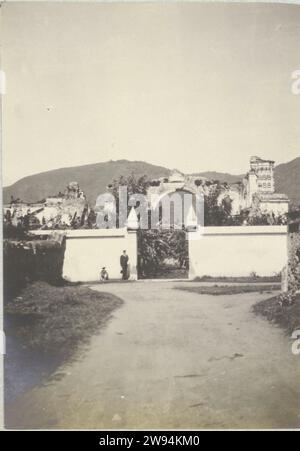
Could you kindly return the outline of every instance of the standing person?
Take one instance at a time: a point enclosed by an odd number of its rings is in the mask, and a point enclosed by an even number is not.
[[[126,250],[124,250],[123,253],[120,258],[120,264],[122,269],[121,274],[122,272],[122,278],[123,280],[127,280],[128,278],[128,264],[129,258],[126,252]]]

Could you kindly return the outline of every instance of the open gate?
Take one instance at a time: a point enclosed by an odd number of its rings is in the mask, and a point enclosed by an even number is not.
[[[189,274],[189,259],[188,242],[185,230],[175,230],[170,229],[166,230],[140,230],[138,233],[138,279],[187,279]]]

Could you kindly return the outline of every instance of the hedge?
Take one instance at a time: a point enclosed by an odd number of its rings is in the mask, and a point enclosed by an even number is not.
[[[62,275],[65,247],[65,238],[61,243],[54,240],[15,241],[9,240],[4,240],[3,245],[4,294],[4,300],[7,301],[12,297],[17,295],[20,290],[29,282],[40,280],[56,285],[62,283]]]

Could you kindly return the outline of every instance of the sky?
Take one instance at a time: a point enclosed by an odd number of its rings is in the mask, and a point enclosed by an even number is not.
[[[121,159],[141,160],[190,173],[211,170],[240,174],[247,171],[251,154],[273,159],[279,164],[300,156],[300,97],[291,93],[291,74],[300,67],[300,6],[284,5],[248,4],[156,3],[149,4],[82,3],[3,3],[1,10],[1,66],[6,75],[6,93],[3,98],[3,185],[10,184],[25,176],[53,169]]]

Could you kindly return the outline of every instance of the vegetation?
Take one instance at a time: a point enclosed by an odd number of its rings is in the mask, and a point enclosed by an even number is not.
[[[19,291],[29,283],[36,280],[43,280],[56,285],[60,285],[63,283],[62,272],[65,248],[65,241],[63,237],[61,242],[53,240],[38,240],[40,239],[31,240],[28,239],[15,241],[11,240],[4,240],[3,245],[3,249],[4,269],[3,273],[4,281],[4,297],[6,301],[17,295]]]
[[[296,293],[300,288],[300,233],[289,233],[289,250],[288,273],[288,288],[292,293]]]
[[[50,353],[62,358],[67,358],[71,356],[80,344],[84,343],[106,323],[114,310],[122,305],[123,301],[115,296],[105,293],[101,293],[79,285],[56,287],[40,281],[28,285],[17,297],[5,303],[4,310],[6,316],[15,327],[10,326],[10,334],[14,333],[21,341],[25,347],[45,353]]]
[[[30,228],[30,216],[31,215],[27,214],[19,218],[16,225],[13,225],[10,211],[8,210],[4,216],[3,221],[3,235],[4,239],[18,239],[16,240],[26,239],[28,235],[28,232]]]
[[[117,227],[119,224],[118,218],[119,210],[119,188],[123,186],[127,188],[127,218],[132,207],[129,205],[129,201],[132,196],[136,194],[140,194],[145,195],[147,194],[147,190],[150,185],[150,181],[145,175],[137,177],[133,174],[129,175],[131,176],[126,177],[122,176],[118,179],[115,179],[110,186],[110,190],[112,194],[116,200],[117,220]],[[137,207],[140,205],[137,203]]]
[[[288,215],[289,231],[291,233],[295,233],[300,232],[300,207],[291,207]]]
[[[260,302],[254,306],[254,312],[265,317],[269,320],[282,327],[288,333],[290,333],[297,329],[300,329],[300,296],[298,291],[300,288],[300,238],[299,233],[290,233],[289,238],[289,252],[288,275],[288,287],[289,291],[267,300]]]
[[[139,266],[140,272],[139,277],[156,277],[162,270],[167,259],[172,260],[177,264],[178,268],[187,269],[188,263],[188,253],[186,235],[184,230],[166,230],[160,229],[158,230],[139,230],[138,237],[139,261]]]
[[[231,203],[229,199],[224,198],[221,204],[218,203],[218,199],[222,191],[222,185],[219,183],[214,184],[216,185],[211,186],[210,193],[204,197],[204,222],[205,226],[218,226],[227,225],[231,217]]]
[[[207,294],[216,296],[221,295],[232,295],[246,293],[259,292],[261,293],[274,291],[280,289],[280,284],[273,284],[271,285],[245,285],[217,286],[219,285],[211,286],[197,286],[185,287],[177,286],[175,289],[198,294],[200,295]]]
[[[256,304],[253,308],[254,313],[264,317],[268,320],[278,325],[284,329],[286,333],[290,334],[296,330],[300,330],[300,295],[294,295],[289,293],[287,294],[282,294],[278,296],[262,301]]]
[[[244,283],[249,284],[256,283],[281,283],[281,274],[277,275],[272,276],[274,277],[257,276],[256,274],[252,274],[248,277],[215,277],[207,276],[197,277],[191,282],[212,282],[219,283],[217,282],[226,283]]]

